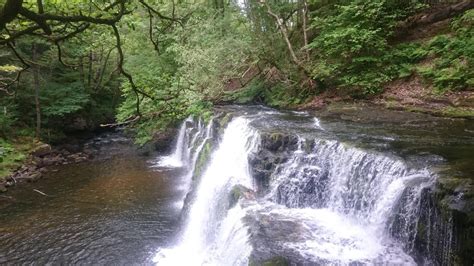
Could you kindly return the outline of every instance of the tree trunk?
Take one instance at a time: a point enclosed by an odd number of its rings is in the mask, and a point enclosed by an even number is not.
[[[306,60],[309,60],[308,40],[307,32],[308,28],[307,23],[308,9],[308,5],[307,0],[303,0],[304,9],[303,10],[302,16],[303,28],[304,46],[303,48],[305,52],[306,58]]]
[[[92,50],[89,51],[88,60],[88,74],[87,87],[89,90],[92,86],[92,82],[93,69],[93,54]]]
[[[39,100],[40,95],[40,91],[39,70],[39,65],[35,64],[33,64],[33,78],[35,94],[35,103],[36,119],[36,123],[35,138],[40,141],[41,129],[41,111],[40,98]],[[36,44],[33,44],[32,53],[32,58],[34,62],[37,60],[37,49]]]
[[[275,13],[270,8],[269,4],[264,1],[263,0],[263,4],[266,6],[268,14],[273,17],[281,33],[286,44],[292,60],[298,67],[306,77],[306,78],[310,77],[310,73],[309,72],[304,66],[302,62],[297,57],[290,40],[286,26],[283,24],[283,20]]]

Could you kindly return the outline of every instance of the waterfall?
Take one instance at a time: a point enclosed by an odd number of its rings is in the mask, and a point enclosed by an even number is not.
[[[186,162],[185,163],[186,158],[183,158],[185,150],[185,143],[188,138],[189,140],[189,135],[185,133],[187,133],[187,123],[192,122],[192,116],[183,121],[180,127],[174,150],[170,155],[162,157],[155,161],[153,167],[179,167],[183,166]]]
[[[300,139],[298,147],[291,156],[290,160],[277,168],[270,178],[271,182],[270,192],[265,196],[270,200],[288,207],[274,211],[288,218],[296,217],[313,230],[304,243],[290,244],[307,258],[313,257],[317,259],[340,263],[365,262],[414,264],[413,260],[391,239],[388,229],[392,224],[395,211],[402,215],[405,222],[404,229],[406,250],[410,249],[412,245],[409,238],[414,236],[419,206],[420,191],[432,183],[434,176],[425,169],[409,169],[401,159],[373,152],[369,152],[343,144],[335,140],[314,140],[313,149],[306,151],[302,150],[304,139]],[[401,210],[397,210],[400,197],[404,194],[410,194],[411,200]]]
[[[181,126],[173,154],[158,160],[157,166],[185,166],[184,185],[190,194],[184,224],[174,245],[159,250],[153,260],[159,265],[244,265],[264,262],[274,256],[280,256],[288,259],[294,263],[327,264],[337,265],[354,263],[415,265],[414,259],[409,255],[413,248],[419,214],[421,191],[433,183],[435,176],[427,169],[409,167],[403,159],[392,154],[362,149],[343,142],[334,137],[293,133],[282,140],[278,136],[265,133],[253,122],[270,118],[279,113],[264,111],[257,114],[246,113],[234,116],[224,130],[215,130],[214,118],[206,124],[199,119],[188,118]],[[258,192],[250,198],[240,199],[238,204],[230,204],[229,199],[237,185]],[[318,118],[311,118],[310,125],[317,132],[327,133],[329,129],[322,127]],[[203,166],[201,161],[205,152],[210,153]],[[275,123],[280,131],[284,123]],[[224,132],[215,137],[212,132]]]
[[[240,264],[244,265],[250,249],[247,243],[246,231],[241,220],[243,212],[238,205],[229,211],[227,210],[229,193],[233,186],[239,184],[248,187],[253,187],[247,157],[248,153],[256,148],[258,137],[257,133],[249,127],[249,120],[240,117],[231,121],[223,134],[222,140],[211,157],[198,185],[195,199],[191,206],[187,223],[177,246],[173,248],[160,251],[154,259],[160,265],[189,265],[216,264],[220,261],[225,261],[230,264]],[[226,252],[232,251],[232,256],[224,256]],[[231,241],[229,235],[233,236]],[[229,261],[233,257],[233,262]],[[235,238],[240,239],[238,242]]]

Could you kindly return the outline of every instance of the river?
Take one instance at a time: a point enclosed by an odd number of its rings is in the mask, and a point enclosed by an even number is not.
[[[448,253],[440,258],[419,251],[421,218],[423,214],[423,195],[446,175],[469,179],[473,169],[474,147],[474,126],[466,121],[434,118],[423,115],[352,106],[315,114],[303,112],[282,112],[259,106],[226,106],[218,109],[210,121],[190,117],[181,124],[171,154],[160,154],[149,157],[142,156],[128,139],[118,134],[105,134],[90,141],[101,149],[95,160],[79,164],[57,167],[45,179],[10,191],[2,197],[0,208],[0,264],[106,264],[211,265],[239,265],[272,263],[314,265],[321,264],[426,264],[448,260],[454,251],[447,241],[443,248]],[[44,191],[46,196],[32,190]]]

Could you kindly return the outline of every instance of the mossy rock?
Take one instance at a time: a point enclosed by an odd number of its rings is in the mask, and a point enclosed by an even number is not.
[[[290,264],[286,258],[282,257],[276,257],[260,262],[255,261],[251,260],[249,262],[249,266],[286,266],[290,265]]]
[[[240,185],[235,185],[231,190],[229,196],[229,209],[234,207],[241,198],[248,199],[255,199],[255,195],[254,191],[244,186]]]
[[[195,167],[192,179],[196,180],[197,177],[201,176],[206,166],[208,161],[209,161],[212,150],[212,143],[209,139],[205,144],[203,148],[198,156]]]

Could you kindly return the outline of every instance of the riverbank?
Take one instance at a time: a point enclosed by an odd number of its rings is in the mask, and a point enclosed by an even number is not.
[[[10,187],[29,182],[35,182],[46,176],[48,172],[55,171],[54,167],[61,165],[75,164],[98,159],[101,152],[101,147],[108,143],[116,141],[133,143],[132,137],[121,129],[108,129],[95,132],[83,132],[82,134],[72,135],[59,143],[52,145],[37,141],[32,138],[19,138],[8,143],[4,142],[0,143],[0,147],[5,147],[4,161],[0,161],[0,192],[6,192]],[[157,132],[152,136],[152,140],[146,144],[141,146],[130,144],[140,155],[147,156],[159,152],[164,154],[168,153],[176,133],[177,128],[171,127],[161,132]]]
[[[296,106],[295,109],[302,110],[320,110],[330,108],[335,105],[340,106],[346,104],[358,104],[370,106],[379,106],[388,109],[427,114],[438,117],[460,118],[474,120],[474,91],[470,90],[460,91],[449,91],[442,93],[437,93],[432,86],[423,82],[421,78],[415,76],[408,79],[401,79],[388,83],[381,94],[376,95],[361,99],[354,98],[343,91],[336,90],[328,91],[314,97],[306,103]]]
[[[23,137],[15,139],[9,143],[3,142],[2,146],[4,151],[3,159],[0,163],[2,170],[0,174],[0,192],[6,192],[8,188],[14,186],[27,182],[35,182],[42,178],[46,172],[51,171],[51,166],[63,165],[82,162],[93,158],[96,151],[87,145],[87,138],[70,137],[65,141],[60,144],[52,145],[38,141],[32,138]]]

